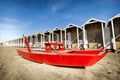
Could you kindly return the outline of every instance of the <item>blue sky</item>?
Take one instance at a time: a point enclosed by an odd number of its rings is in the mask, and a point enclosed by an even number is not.
[[[88,19],[93,18],[95,18],[107,21],[109,19],[119,13],[120,13],[120,0],[0,0],[0,41],[8,40],[17,38],[22,36],[22,33],[26,35],[32,34],[45,31],[46,30],[51,30],[55,28],[56,27],[64,28],[65,27],[70,23],[76,24],[76,25],[80,26],[85,23]]]

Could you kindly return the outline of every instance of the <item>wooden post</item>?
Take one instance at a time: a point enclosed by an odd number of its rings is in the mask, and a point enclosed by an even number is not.
[[[43,34],[43,40],[42,47],[44,47],[45,39],[45,34]]]
[[[30,45],[32,48],[33,40],[32,36],[30,36],[30,37]]]
[[[22,41],[22,45],[21,45],[23,49],[23,37],[21,43]]]
[[[41,48],[43,43],[43,38],[41,34],[40,38],[41,38],[40,42]]]
[[[66,28],[65,31],[65,50],[67,48],[66,45]]]
[[[49,33],[49,42],[51,42],[51,33]]]
[[[39,47],[37,46],[38,42],[38,37],[39,36],[35,35],[35,47]]]
[[[83,45],[84,49],[86,49],[85,42],[85,25],[83,28],[83,40],[84,44]]]
[[[79,49],[79,35],[78,26],[77,28],[77,41],[78,51]]]
[[[112,37],[113,35],[112,39],[113,49],[116,50],[116,49],[115,36],[114,27],[113,20],[111,20],[112,33]]]
[[[87,34],[85,30],[85,26],[83,26],[83,40],[84,44],[83,45],[84,49],[87,49],[87,45],[88,43],[86,37],[87,37],[86,34]]]
[[[52,43],[54,40],[54,30],[52,33]]]
[[[62,30],[60,30],[61,40],[61,44],[62,42]]]
[[[21,40],[20,44],[21,43],[20,47],[21,46],[22,48],[22,37]]]
[[[102,28],[102,32],[103,42],[103,47],[106,48],[105,41],[105,37],[104,30],[104,26],[102,22],[101,24]]]

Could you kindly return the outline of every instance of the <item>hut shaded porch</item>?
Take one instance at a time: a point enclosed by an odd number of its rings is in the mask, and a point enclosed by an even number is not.
[[[37,35],[37,39],[36,46],[40,48],[42,48],[44,43],[43,42],[43,34],[42,33],[38,33]]]
[[[109,21],[108,23],[108,27],[110,27],[111,36],[112,48],[116,50],[116,49],[120,49],[120,16],[118,17],[116,17]],[[114,41],[115,41],[115,42],[114,43]]]
[[[120,49],[120,17],[113,20],[115,21],[113,21],[114,25],[115,35],[116,47],[118,49]]]
[[[56,27],[53,31],[52,34],[52,42],[56,41],[61,42],[65,41],[64,40],[64,30],[61,29]]]
[[[49,30],[45,31],[43,37],[44,35],[44,42],[51,42],[52,40],[52,36],[51,31],[47,31]]]
[[[70,24],[66,27],[65,32],[65,48],[68,49],[82,49],[83,48],[83,44],[82,46],[83,42],[83,36],[82,29],[77,26],[73,24]]]
[[[86,39],[85,42],[87,44],[87,48],[94,49],[98,49],[102,47],[105,47],[104,31],[105,23],[102,21],[94,19],[90,19],[84,26],[84,38]]]

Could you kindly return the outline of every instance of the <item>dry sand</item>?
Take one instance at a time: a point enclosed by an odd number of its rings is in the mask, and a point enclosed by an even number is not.
[[[18,55],[16,51],[16,48],[12,47],[6,47],[0,46],[0,80],[120,80],[120,53],[110,53],[104,58],[96,64],[93,66],[82,68],[76,68],[60,67],[49,65],[36,63],[22,58],[19,56]]]

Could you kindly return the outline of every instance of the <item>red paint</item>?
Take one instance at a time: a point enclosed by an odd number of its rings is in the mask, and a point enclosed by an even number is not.
[[[106,52],[102,52],[104,49],[105,48],[103,48],[99,50],[71,50],[65,51],[67,50],[62,51],[64,50],[61,51],[59,47],[59,50],[58,50],[53,53],[51,51],[51,45],[56,45],[57,44],[58,47],[59,43],[55,42],[57,43],[55,44],[56,43],[45,43],[46,46],[45,47],[46,50],[44,52],[40,51],[42,52],[38,51],[31,51],[31,50],[26,37],[25,36],[25,41],[28,49],[17,49],[18,54],[24,58],[25,58],[29,60],[41,63],[49,64],[59,66],[68,66],[72,67],[87,66],[91,66],[98,62],[100,60],[109,52],[111,51],[109,50],[104,51]],[[102,53],[101,55],[101,51]]]
[[[88,53],[88,49],[86,52],[86,50],[78,51],[80,50],[65,51],[67,52],[63,51],[56,53],[51,53],[41,52],[33,51],[30,53],[26,50],[28,49],[17,49],[18,54],[23,57],[30,60],[41,63],[52,64],[50,65],[65,66],[70,66],[74,67],[83,66],[91,66],[96,63],[100,60],[109,52],[111,51],[108,50],[104,52],[104,53],[100,55],[99,53],[96,53],[96,51],[99,52],[99,50],[95,50],[95,53],[93,50],[89,50],[90,53]]]
[[[45,52],[51,52],[52,51],[51,48],[51,44],[49,43],[45,43]]]
[[[64,50],[64,44],[57,41],[56,42],[48,43],[50,42],[46,43],[45,44],[45,52],[49,52],[61,50],[61,51]]]
[[[28,38],[27,40],[26,36],[24,36],[24,40],[26,44],[28,51],[31,52],[31,50],[30,46],[28,42]]]

